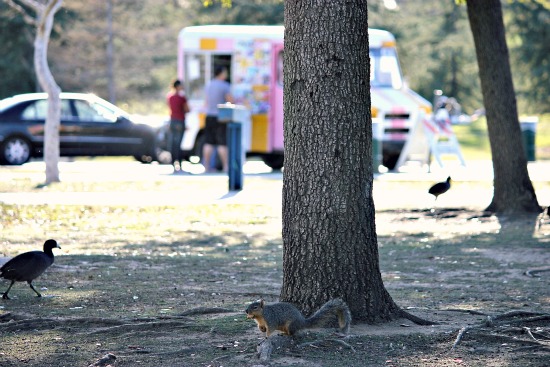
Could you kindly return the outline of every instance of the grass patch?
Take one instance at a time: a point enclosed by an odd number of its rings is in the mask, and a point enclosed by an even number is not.
[[[486,118],[481,118],[467,125],[457,125],[452,127],[461,146],[462,151],[466,160],[474,160],[478,159],[491,160],[491,155],[489,139],[487,129]],[[539,122],[537,125],[535,144],[536,150],[535,155],[537,160],[550,160],[550,114],[539,115]]]

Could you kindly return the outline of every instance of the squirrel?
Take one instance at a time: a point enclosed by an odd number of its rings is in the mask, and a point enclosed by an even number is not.
[[[342,299],[334,299],[327,302],[316,312],[311,317],[305,318],[295,306],[289,303],[284,302],[280,302],[269,305],[265,304],[264,300],[261,299],[250,304],[245,311],[247,315],[247,318],[254,319],[258,325],[259,330],[266,333],[266,337],[269,337],[274,331],[279,330],[284,334],[292,336],[297,332],[303,329],[322,327],[336,316],[338,317],[339,326],[341,331],[347,335],[351,322],[351,314],[347,305]]]

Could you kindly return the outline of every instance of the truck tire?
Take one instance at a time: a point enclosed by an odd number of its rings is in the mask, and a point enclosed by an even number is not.
[[[386,153],[382,155],[384,156],[383,157],[382,163],[388,170],[392,170],[396,168],[395,167],[399,158],[399,154]]]
[[[270,154],[268,155],[264,155],[262,158],[265,164],[274,170],[280,170],[283,168],[284,162],[284,158],[283,154]]]

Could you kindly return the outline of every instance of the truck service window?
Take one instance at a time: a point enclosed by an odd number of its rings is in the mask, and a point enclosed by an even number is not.
[[[184,83],[185,87],[185,91],[188,99],[200,99],[204,98],[204,88],[207,82],[205,68],[205,55],[201,54],[185,54],[185,64],[186,66]]]

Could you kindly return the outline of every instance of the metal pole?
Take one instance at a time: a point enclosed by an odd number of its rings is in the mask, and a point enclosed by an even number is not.
[[[231,122],[227,124],[228,163],[229,191],[243,190],[243,169],[242,134],[242,127],[241,123],[235,122]]]

